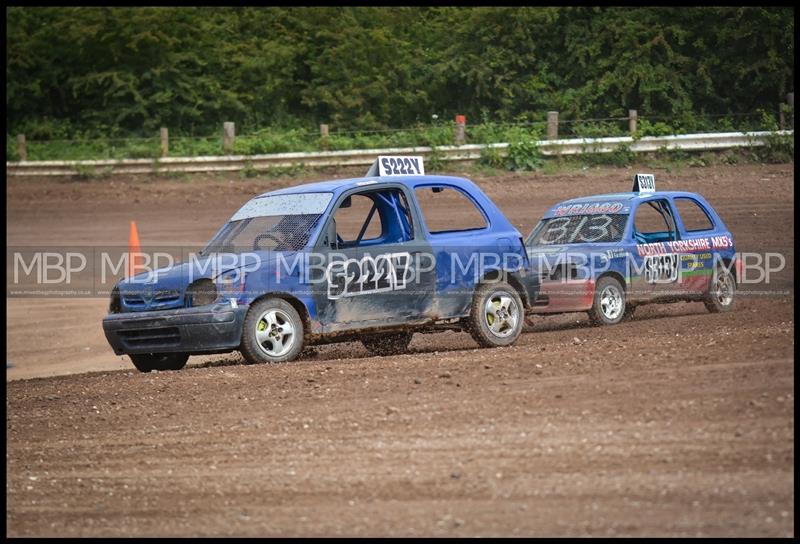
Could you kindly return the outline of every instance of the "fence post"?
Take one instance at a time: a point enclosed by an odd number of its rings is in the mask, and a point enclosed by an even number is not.
[[[168,157],[169,148],[169,144],[168,129],[163,126],[160,130],[160,137],[161,157]]]
[[[456,115],[455,120],[456,124],[455,137],[455,145],[463,145],[465,142],[465,133],[466,117],[463,115]]]
[[[558,139],[558,111],[549,111],[547,114],[547,139],[552,140]]]
[[[228,153],[232,153],[234,145],[235,133],[235,124],[232,122],[224,122],[223,127],[223,150],[226,154]]]
[[[329,128],[328,124],[320,124],[320,135],[322,148],[327,151],[329,147],[329,139],[328,141],[329,133]]]
[[[631,109],[629,112],[629,131],[632,136],[635,135],[637,128],[638,113],[637,110]]]
[[[17,134],[17,148],[20,161],[27,161],[27,149],[26,138],[24,134]]]

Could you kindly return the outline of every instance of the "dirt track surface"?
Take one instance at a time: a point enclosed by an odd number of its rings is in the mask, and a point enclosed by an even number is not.
[[[479,351],[467,334],[416,335],[407,356],[371,357],[357,344],[320,347],[312,357],[291,364],[248,366],[231,356],[192,358],[188,368],[176,373],[139,374],[126,359],[113,356],[99,326],[107,305],[106,300],[7,299],[8,322],[7,419],[7,536],[254,535],[651,535],[792,536],[794,532],[793,165],[686,168],[678,173],[655,172],[660,189],[698,190],[710,200],[734,233],[738,250],[783,251],[788,265],[767,287],[777,294],[741,296],[733,313],[710,315],[698,302],[640,308],[634,321],[607,328],[592,328],[582,314],[542,318],[511,348]],[[183,181],[131,177],[89,182],[9,179],[7,244],[125,244],[129,219],[137,220],[142,244],[200,244],[251,195],[299,180],[244,181],[231,176]],[[608,169],[553,175],[514,174],[491,179],[469,172],[525,234],[549,206],[568,197],[627,189],[633,170]],[[20,379],[92,370],[104,372]],[[48,330],[47,341],[31,331]]]

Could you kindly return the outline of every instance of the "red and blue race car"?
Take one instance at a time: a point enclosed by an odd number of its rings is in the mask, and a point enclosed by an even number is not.
[[[561,202],[551,207],[527,238],[526,245],[532,268],[539,271],[541,283],[539,295],[533,306],[533,313],[549,314],[571,312],[587,312],[594,324],[615,324],[632,315],[638,305],[657,302],[702,301],[710,312],[730,311],[734,301],[738,274],[733,235],[711,205],[698,193],[673,191],[656,191],[654,175],[635,174],[633,192],[596,195]]]

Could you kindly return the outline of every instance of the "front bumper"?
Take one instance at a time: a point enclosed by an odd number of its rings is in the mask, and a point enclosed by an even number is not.
[[[116,354],[158,353],[179,352],[194,354],[232,351],[240,345],[243,323],[249,306],[245,305],[232,308],[227,302],[213,305],[195,308],[185,308],[159,311],[133,312],[110,314],[103,319],[103,327],[106,338]]]

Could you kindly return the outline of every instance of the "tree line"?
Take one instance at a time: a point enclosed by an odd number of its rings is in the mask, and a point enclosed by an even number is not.
[[[560,110],[562,118],[579,119],[625,116],[630,108],[644,115],[677,118],[691,114],[728,114],[761,110],[774,111],[794,85],[794,10],[790,7],[502,7],[391,7],[229,8],[207,7],[7,7],[7,134],[25,132],[30,139],[148,134],[165,125],[174,134],[207,134],[218,131],[222,121],[236,121],[238,131],[266,127],[297,127],[328,123],[341,128],[378,129],[430,123],[433,115],[449,120],[456,114],[466,114],[470,122],[542,121],[547,110]]]

